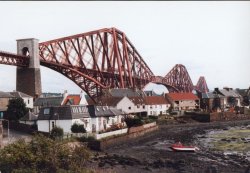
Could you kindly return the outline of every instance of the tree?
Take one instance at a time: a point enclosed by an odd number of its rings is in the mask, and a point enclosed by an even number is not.
[[[64,134],[64,132],[62,128],[60,127],[55,126],[52,130],[51,133],[51,137],[54,139],[62,139]]]
[[[10,99],[7,108],[8,106],[7,110],[8,118],[9,120],[13,120],[17,121],[28,113],[28,108],[27,110],[26,105],[23,100],[24,99],[18,98],[13,98],[15,99]]]
[[[137,117],[131,118],[129,117],[125,119],[125,121],[128,127],[131,128],[129,127],[134,127],[143,125],[143,123],[142,119],[141,119]]]
[[[84,125],[79,124],[75,123],[71,126],[71,129],[72,133],[86,133],[86,128],[85,130]]]
[[[249,106],[250,102],[249,104],[249,98],[246,94],[246,96],[243,96],[243,105],[245,106]]]

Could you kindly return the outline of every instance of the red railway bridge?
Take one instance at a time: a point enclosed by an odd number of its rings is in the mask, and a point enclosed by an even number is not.
[[[167,75],[163,77],[159,76],[155,76],[134,46],[122,31],[115,28],[106,28],[89,32],[39,43],[37,41],[37,51],[33,44],[25,44],[28,39],[22,40],[17,40],[19,50],[17,54],[2,52],[0,52],[0,64],[4,64],[18,66],[17,73],[23,73],[17,77],[17,90],[21,88],[26,88],[25,93],[38,96],[40,91],[29,93],[26,86],[20,87],[20,82],[22,86],[30,80],[26,73],[28,73],[29,77],[31,72],[24,72],[28,67],[32,69],[40,68],[40,64],[58,72],[70,79],[82,89],[94,100],[101,94],[103,89],[114,88],[123,88],[142,89],[150,82],[165,85],[170,92],[191,92],[195,90],[199,92],[208,92],[208,88],[204,77],[200,77],[198,83],[194,86],[188,73],[184,65],[178,64],[173,67]],[[33,78],[39,78],[41,73],[33,70]],[[37,82],[33,80],[36,84],[35,88],[39,85],[39,81]],[[37,57],[37,61],[33,59]],[[25,81],[26,77],[29,79]]]

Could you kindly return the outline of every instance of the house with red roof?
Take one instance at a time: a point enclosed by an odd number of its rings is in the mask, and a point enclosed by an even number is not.
[[[195,94],[191,93],[166,93],[166,98],[171,104],[173,108],[173,110],[190,110],[199,109],[200,107],[200,101],[198,97]]]
[[[167,112],[167,111],[171,105],[169,101],[164,98],[164,96],[148,96],[146,97],[145,98],[146,105],[147,111],[147,115],[151,115],[156,116],[160,115],[168,113]]]

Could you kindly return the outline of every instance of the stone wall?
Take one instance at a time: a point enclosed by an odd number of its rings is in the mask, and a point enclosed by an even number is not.
[[[210,122],[216,121],[220,121],[235,120],[250,119],[250,115],[241,114],[237,114],[233,112],[216,112],[214,113],[210,113]]]
[[[143,126],[135,127],[132,128],[132,130],[129,129],[128,133],[124,135],[112,138],[105,139],[100,141],[95,141],[88,144],[88,147],[94,150],[98,150],[101,151],[114,146],[126,143],[133,142],[135,139],[153,131],[158,130],[158,126],[156,125],[146,129],[143,129]]]

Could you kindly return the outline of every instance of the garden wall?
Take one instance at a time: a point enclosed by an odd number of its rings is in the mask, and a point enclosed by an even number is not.
[[[155,125],[153,126],[150,122],[151,126],[150,124],[147,128],[145,128],[142,126],[129,128],[128,131],[128,133],[121,136],[119,136],[112,138],[107,138],[100,141],[94,141],[89,143],[88,146],[90,148],[94,150],[104,150],[111,147],[122,144],[132,142],[137,138],[153,131],[158,130],[158,126],[154,123]]]
[[[216,121],[220,121],[235,120],[250,119],[250,115],[241,114],[237,114],[233,112],[216,112],[214,113],[210,113],[210,122]]]

